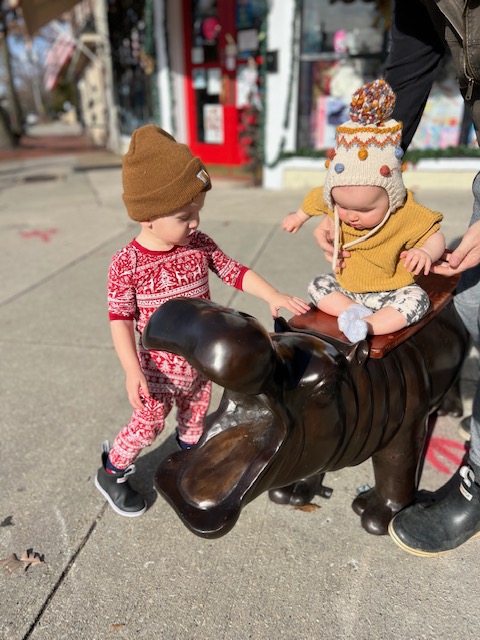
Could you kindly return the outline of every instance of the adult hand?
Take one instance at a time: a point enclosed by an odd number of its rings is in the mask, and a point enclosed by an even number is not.
[[[445,254],[442,261],[432,265],[431,272],[441,275],[450,276],[457,274],[480,264],[480,221],[477,221],[468,229],[458,247],[451,253]]]
[[[331,264],[333,257],[335,229],[334,221],[328,216],[324,214],[321,221],[314,231],[313,234],[320,248],[324,251],[324,255],[327,261]],[[350,257],[350,252],[342,249],[339,253],[337,266],[343,269],[346,265],[343,259]]]

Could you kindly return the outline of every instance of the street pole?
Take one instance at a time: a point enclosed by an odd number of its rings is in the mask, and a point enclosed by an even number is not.
[[[26,55],[29,65],[29,73],[34,101],[37,114],[41,116],[45,116],[45,108],[42,99],[39,80],[37,60],[38,61],[37,55],[30,40],[26,45]]]
[[[7,78],[7,98],[9,107],[10,123],[12,132],[17,140],[23,133],[23,119],[19,99],[14,84],[11,63],[11,58],[7,40],[8,31],[6,11],[0,6],[0,50],[4,61]]]

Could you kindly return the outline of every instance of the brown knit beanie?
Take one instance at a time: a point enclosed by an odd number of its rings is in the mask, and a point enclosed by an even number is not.
[[[192,154],[187,145],[179,143],[168,133],[155,125],[145,125],[135,130],[132,135],[128,152],[123,156],[122,165],[123,198],[129,216],[137,222],[148,221],[154,218],[168,215],[179,208],[191,202],[200,192],[209,190],[211,186],[210,177],[200,159]]]

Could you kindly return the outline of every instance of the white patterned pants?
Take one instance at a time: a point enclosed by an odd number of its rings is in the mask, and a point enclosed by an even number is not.
[[[413,284],[395,290],[378,292],[354,293],[342,288],[333,274],[322,274],[314,279],[308,286],[308,293],[316,306],[320,299],[333,292],[340,292],[356,303],[375,311],[387,306],[395,308],[406,320],[408,325],[415,323],[427,313],[430,303],[428,295],[419,285]]]

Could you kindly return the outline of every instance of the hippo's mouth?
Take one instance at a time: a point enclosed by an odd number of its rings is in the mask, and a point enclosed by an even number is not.
[[[266,428],[265,424],[255,422],[222,431],[205,441],[196,449],[175,452],[165,459],[158,468],[155,479],[157,489],[171,504],[185,525],[194,533],[203,537],[214,538],[222,536],[230,531],[238,519],[243,505],[250,501],[264,490],[262,479],[267,469],[271,464],[282,444],[285,434],[284,429],[273,428],[271,424]]]

